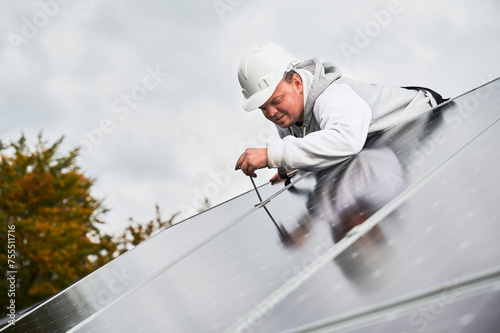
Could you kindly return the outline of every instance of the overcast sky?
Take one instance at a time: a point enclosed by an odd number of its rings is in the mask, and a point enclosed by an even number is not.
[[[128,217],[143,221],[154,217],[154,204],[159,203],[165,217],[180,210],[183,218],[189,216],[205,194],[215,205],[252,188],[248,177],[230,170],[245,147],[264,147],[266,142],[278,138],[260,112],[246,113],[241,107],[242,97],[236,74],[239,57],[258,42],[271,41],[281,44],[299,59],[315,58],[336,63],[346,76],[369,82],[398,86],[411,85],[429,86],[448,97],[456,96],[500,75],[500,2],[496,0],[476,1],[391,1],[265,1],[223,0],[159,1],[76,1],[61,0],[29,1],[5,0],[0,3],[0,140],[17,140],[23,131],[32,144],[41,130],[51,142],[64,135],[63,152],[80,145],[83,153],[79,162],[88,177],[97,178],[93,194],[104,201],[108,209],[106,231],[114,232],[126,226]],[[258,171],[258,185],[266,182],[275,171]]]

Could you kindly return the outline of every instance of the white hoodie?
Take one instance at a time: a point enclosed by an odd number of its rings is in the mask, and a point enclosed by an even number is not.
[[[304,124],[300,127],[295,125],[285,129],[276,126],[282,141],[278,143],[267,143],[268,167],[273,168],[284,166],[288,169],[298,169],[308,171],[317,171],[339,163],[358,153],[364,146],[368,133],[386,129],[411,118],[431,108],[430,99],[424,92],[369,84],[342,77],[339,70],[330,64],[322,64],[314,58],[299,64],[294,69],[300,76],[303,83],[304,109]]]

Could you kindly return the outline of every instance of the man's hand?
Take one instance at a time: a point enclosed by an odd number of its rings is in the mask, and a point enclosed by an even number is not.
[[[274,185],[285,181],[287,179],[284,179],[280,177],[279,173],[277,173],[268,181],[270,181],[272,185]],[[287,174],[294,170],[288,170],[287,168],[286,172]]]
[[[262,168],[267,167],[268,163],[267,152],[267,148],[248,148],[239,158],[236,164],[235,170],[241,169],[245,174],[255,178],[257,176],[254,171]]]
[[[278,184],[282,182],[284,182],[287,180],[282,178],[279,175],[279,173],[277,173],[270,179],[268,180],[270,181],[272,185]]]
[[[270,179],[269,180],[271,183],[273,185],[284,181],[284,179],[281,179],[278,173],[277,173]]]

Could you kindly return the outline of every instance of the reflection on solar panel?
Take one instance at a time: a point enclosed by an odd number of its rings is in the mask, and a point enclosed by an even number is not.
[[[370,138],[365,148],[356,156],[338,166],[321,172],[298,174],[289,185],[263,185],[258,189],[264,201],[261,205],[253,190],[166,230],[95,272],[21,317],[16,325],[4,328],[3,332],[141,332],[279,332],[493,332],[500,324],[500,211],[498,207],[500,195],[500,148],[500,79],[461,96],[408,123]],[[287,237],[281,236],[271,219],[275,220]]]

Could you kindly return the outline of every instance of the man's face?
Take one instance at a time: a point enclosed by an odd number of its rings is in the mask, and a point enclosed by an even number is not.
[[[291,83],[289,83],[283,80],[279,83],[273,94],[260,108],[267,119],[276,124],[282,128],[285,128],[290,126],[297,122],[302,122],[303,120],[304,107],[303,94],[303,86],[299,74],[294,74]]]

